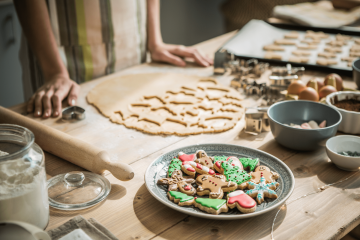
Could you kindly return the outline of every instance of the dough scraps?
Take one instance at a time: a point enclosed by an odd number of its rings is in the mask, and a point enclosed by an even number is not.
[[[239,92],[232,88],[222,86],[214,79],[201,77],[167,73],[150,73],[148,74],[137,74],[118,77],[105,81],[99,84],[90,91],[87,96],[87,101],[92,104],[105,116],[109,118],[112,122],[116,123],[151,134],[165,134],[169,135],[173,134],[182,136],[196,134],[222,132],[233,128],[242,117],[244,112],[242,105],[241,96]]]

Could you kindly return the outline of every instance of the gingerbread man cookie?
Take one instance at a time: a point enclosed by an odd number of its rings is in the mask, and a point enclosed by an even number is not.
[[[201,175],[196,178],[196,182],[198,185],[197,193],[201,196],[205,195],[209,195],[209,198],[214,199],[220,199],[224,196],[224,192],[229,192],[234,190],[237,188],[237,184],[231,181],[226,181],[225,176],[221,175],[210,176],[208,175]]]
[[[232,209],[236,207],[237,207],[238,210],[243,213],[250,213],[255,211],[256,209],[256,204],[255,200],[248,195],[243,191],[242,190],[238,190],[233,192],[232,192],[227,195],[227,205]]]
[[[196,157],[195,161],[196,163],[200,163],[200,164],[209,168],[211,169],[215,168],[213,166],[213,162],[214,158],[213,157],[209,157],[204,150],[198,150],[196,153]]]
[[[167,194],[170,200],[176,202],[174,203],[178,203],[179,206],[188,206],[193,205],[194,201],[194,197],[188,195],[181,192],[175,191],[169,191]]]
[[[265,180],[265,183],[269,183],[273,182],[277,179],[279,178],[279,174],[275,172],[270,171],[270,170],[268,167],[261,165],[255,169],[255,172],[251,172],[251,177],[252,177],[251,181],[255,183],[259,183],[262,177],[262,175]]]
[[[264,197],[273,198],[277,198],[277,195],[275,191],[274,191],[279,184],[278,182],[274,182],[268,183],[266,184],[265,178],[261,175],[260,181],[259,184],[257,184],[253,182],[249,182],[248,186],[250,190],[249,190],[245,193],[247,194],[251,197],[255,198],[256,196],[256,201],[260,204],[264,201]]]
[[[168,185],[168,191],[175,191],[179,190],[184,193],[188,195],[194,195],[196,192],[196,190],[191,184],[195,182],[195,180],[191,178],[187,179],[183,178],[183,173],[179,170],[174,170],[171,176],[171,178],[162,178],[158,180],[157,184],[162,185]]]
[[[226,200],[224,199],[217,199],[205,198],[201,198],[195,197],[195,199],[194,206],[205,212],[217,215],[222,212],[228,212],[228,207],[226,204]]]
[[[200,174],[211,175],[215,175],[215,171],[211,169],[206,166],[204,166],[199,163],[193,162],[183,162],[183,163],[181,167],[182,171],[189,175],[189,176],[194,177],[195,177],[196,172]]]

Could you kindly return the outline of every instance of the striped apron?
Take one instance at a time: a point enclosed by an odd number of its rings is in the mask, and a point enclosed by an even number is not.
[[[146,60],[146,0],[47,0],[51,24],[61,58],[68,70],[71,79],[80,83],[112,73],[128,67],[142,63]],[[24,91],[25,99],[28,99],[44,82],[40,68],[34,55],[28,47],[24,39],[20,52],[20,56],[22,64],[24,70],[23,75]]]

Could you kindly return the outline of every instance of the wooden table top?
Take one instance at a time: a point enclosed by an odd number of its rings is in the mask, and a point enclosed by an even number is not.
[[[311,192],[324,185],[336,182],[349,176],[354,173],[340,170],[333,165],[328,158],[324,149],[312,152],[299,152],[287,149],[276,143],[270,131],[254,136],[242,132],[243,124],[239,123],[236,127],[226,132],[215,134],[205,134],[185,137],[173,136],[158,136],[146,134],[112,123],[86,102],[85,98],[88,92],[96,85],[103,81],[123,75],[128,74],[154,72],[171,72],[194,75],[211,76],[213,71],[213,67],[203,68],[192,65],[184,68],[180,68],[164,64],[146,63],[123,71],[82,84],[78,105],[86,109],[86,119],[75,123],[64,122],[60,119],[37,120],[45,124],[97,146],[109,152],[113,161],[121,161],[129,164],[135,169],[135,176],[133,180],[126,182],[122,182],[113,177],[109,172],[104,173],[111,183],[112,189],[107,199],[98,205],[86,210],[65,212],[53,209],[50,210],[50,220],[47,230],[57,227],[77,215],[81,215],[87,219],[94,218],[107,228],[120,239],[270,239],[271,227],[277,210],[253,218],[233,221],[217,221],[198,218],[180,213],[163,205],[150,194],[144,185],[144,174],[149,164],[160,155],[176,148],[192,144],[214,142],[235,144],[259,149],[267,152],[281,159],[292,171],[296,179],[295,189],[289,200],[294,199]],[[321,192],[307,197],[290,204],[281,211],[277,217],[274,229],[275,239],[338,239],[342,237],[360,223],[360,173],[356,173],[354,177],[340,184],[332,186]],[[45,153],[47,178],[59,174],[82,169],[49,153]],[[233,36],[235,31],[196,45],[199,49],[211,56],[222,44]],[[326,74],[315,72],[307,72],[304,77],[305,81],[314,76],[322,76]],[[222,76],[217,79],[224,84],[229,85],[231,77]],[[11,108],[18,112],[24,112],[24,104]],[[353,82],[348,81],[344,83],[348,87],[356,86]]]

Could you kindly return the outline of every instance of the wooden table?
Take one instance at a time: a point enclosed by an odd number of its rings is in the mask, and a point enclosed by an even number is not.
[[[144,174],[147,167],[155,158],[168,151],[191,144],[214,142],[235,144],[259,149],[274,155],[286,163],[293,172],[296,180],[295,189],[290,200],[313,191],[321,186],[338,181],[349,176],[354,173],[340,170],[331,163],[323,149],[313,152],[299,152],[284,148],[275,142],[271,132],[262,133],[256,137],[242,132],[243,125],[239,124],[233,129],[223,133],[215,134],[207,134],[184,137],[172,136],[157,136],[145,134],[135,130],[128,129],[121,125],[114,124],[100,114],[94,107],[87,104],[85,98],[88,92],[96,85],[103,81],[127,74],[153,72],[172,72],[205,76],[212,76],[213,67],[203,68],[192,65],[185,68],[179,68],[164,64],[149,63],[134,67],[121,72],[82,84],[78,104],[86,109],[86,119],[75,123],[64,122],[59,119],[37,120],[47,125],[102,148],[109,152],[113,161],[120,161],[130,164],[135,170],[135,178],[128,182],[122,182],[116,179],[109,173],[105,174],[111,183],[112,188],[107,200],[89,209],[74,212],[59,211],[51,208],[50,215],[50,222],[47,229],[51,229],[59,226],[80,213],[85,218],[95,218],[120,239],[270,239],[271,226],[277,210],[249,219],[233,221],[217,221],[198,218],[186,215],[178,212],[165,206],[151,196],[144,184]],[[314,194],[289,205],[280,211],[275,224],[274,239],[339,239],[360,223],[360,172],[355,176],[343,183],[328,188],[320,193]],[[53,155],[45,153],[47,178],[60,174],[83,169]],[[199,49],[212,56],[221,45],[236,33],[232,32],[197,45]],[[312,76],[325,76],[321,73],[312,72],[304,77],[305,81]],[[231,77],[218,77],[219,81],[228,85]],[[19,112],[24,112],[24,104],[11,108]],[[354,82],[345,82],[346,87],[355,87]]]

